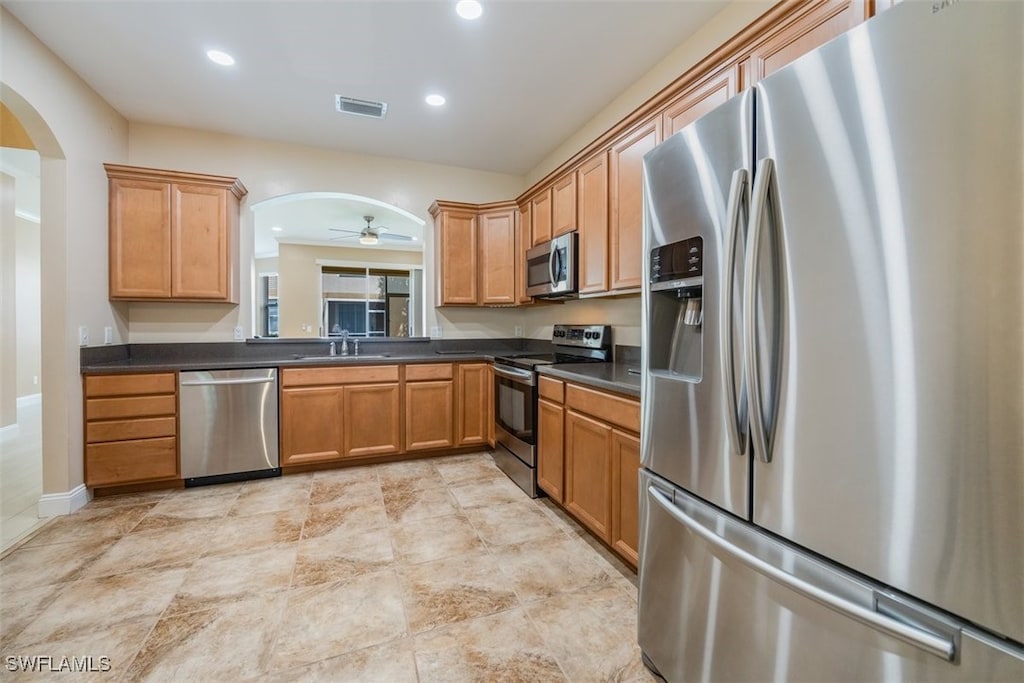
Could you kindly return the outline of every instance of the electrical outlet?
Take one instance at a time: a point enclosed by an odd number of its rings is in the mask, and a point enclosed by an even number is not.
[[[34,375],[32,379],[32,384],[34,385],[38,385],[39,381],[39,377]]]
[[[87,326],[79,326],[78,330],[79,344],[81,346],[89,346],[89,330]]]
[[[113,343],[113,332],[112,327],[108,326],[104,326],[104,344],[108,345]]]
[[[514,336],[518,338],[523,336],[523,329],[522,325],[515,325],[514,328]]]
[[[240,341],[244,340],[244,332],[242,326],[235,326],[233,334],[236,341]]]
[[[442,328],[439,326],[432,326],[430,329],[430,338],[442,338]]]

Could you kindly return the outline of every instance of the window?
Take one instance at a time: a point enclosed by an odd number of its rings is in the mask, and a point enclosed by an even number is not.
[[[258,279],[259,303],[259,336],[266,337],[278,337],[278,274],[261,274]]]
[[[322,270],[323,326],[327,336],[340,336],[346,332],[351,336],[410,336],[410,272],[364,268],[340,268],[323,266]]]

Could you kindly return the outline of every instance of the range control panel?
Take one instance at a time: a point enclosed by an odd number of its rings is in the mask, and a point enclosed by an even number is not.
[[[597,349],[608,348],[611,344],[611,327],[606,325],[555,325],[552,337],[553,343],[557,345],[574,346]]]

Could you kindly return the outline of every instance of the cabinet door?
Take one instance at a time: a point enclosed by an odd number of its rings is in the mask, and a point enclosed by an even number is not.
[[[474,212],[445,211],[440,214],[436,223],[439,248],[439,265],[440,280],[439,305],[477,304],[478,300],[477,277],[477,219]]]
[[[231,258],[229,247],[233,242],[229,241],[228,190],[201,185],[173,184],[171,188],[172,208],[171,253],[171,296],[175,298],[228,300],[232,294],[229,290]]]
[[[734,95],[738,93],[740,82],[740,66],[735,64],[699,83],[682,94],[665,109],[662,122],[664,137],[667,138],[718,106]]]
[[[777,29],[751,51],[748,64],[747,76],[750,82],[743,85],[747,87],[787,65],[794,60],[862,22],[870,16],[871,3],[860,0],[831,0],[811,5],[809,9]]]
[[[170,185],[163,182],[141,180],[111,179],[109,187],[109,298],[142,299],[146,298],[163,299],[171,297],[171,213]]]
[[[519,304],[528,304],[533,301],[532,297],[528,296],[526,292],[526,252],[532,245],[532,216],[531,203],[527,202],[520,207],[516,223],[517,244],[516,283],[517,299]]]
[[[564,503],[563,489],[564,465],[564,408],[560,405],[543,399],[538,401],[537,432],[537,475],[538,485],[554,500],[559,503]]]
[[[532,231],[531,229],[532,239],[531,245],[534,246],[550,240],[552,236],[552,192],[550,186],[541,193],[533,197],[531,201]]]
[[[637,436],[617,430],[613,430],[611,444],[612,466],[612,520],[611,545],[636,568],[638,561],[638,508],[639,504],[638,491],[638,473],[640,465],[640,442]]]
[[[480,214],[479,219],[479,252],[480,304],[517,304],[515,271],[517,260],[516,255],[518,248],[516,241],[514,210],[504,210],[499,212]]]
[[[453,431],[453,413],[454,389],[452,380],[438,381],[408,382],[405,386],[405,451],[412,451],[448,448],[454,446]]]
[[[602,152],[580,166],[578,173],[579,250],[578,263],[579,272],[578,281],[580,293],[603,292],[608,290],[608,239],[608,157],[606,152]]]
[[[396,383],[373,385],[353,385],[344,387],[343,415],[342,419],[344,439],[344,457],[351,457],[393,454],[401,452],[401,444],[400,385]]]
[[[456,438],[456,445],[461,446],[486,444],[488,439],[488,420],[489,412],[486,407],[487,401],[493,400],[487,393],[487,376],[488,366],[485,362],[478,364],[459,364],[457,373]]]
[[[641,251],[643,194],[642,185],[642,157],[660,142],[660,116],[625,136],[612,146],[610,157],[610,221],[609,225],[611,241],[610,274],[610,286],[612,290],[641,287],[642,255]]]
[[[577,207],[576,174],[575,170],[556,181],[552,189],[552,233],[554,237],[577,229]]]
[[[281,465],[286,466],[339,459],[343,452],[342,422],[343,408],[343,389],[339,386],[285,389],[281,393]]]
[[[612,427],[579,414],[571,410],[565,410],[565,466],[566,470],[565,495],[565,507],[601,539],[610,543],[611,525],[611,457]]]
[[[488,364],[486,372],[487,384],[485,391],[485,404],[487,411],[486,421],[487,423],[487,439],[488,445],[492,448],[496,446],[495,429],[495,391],[493,365]]]

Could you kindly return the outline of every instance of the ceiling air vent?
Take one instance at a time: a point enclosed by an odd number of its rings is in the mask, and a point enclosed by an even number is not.
[[[385,117],[387,110],[387,104],[383,102],[369,101],[336,95],[336,108],[338,112],[359,116],[381,119]]]

